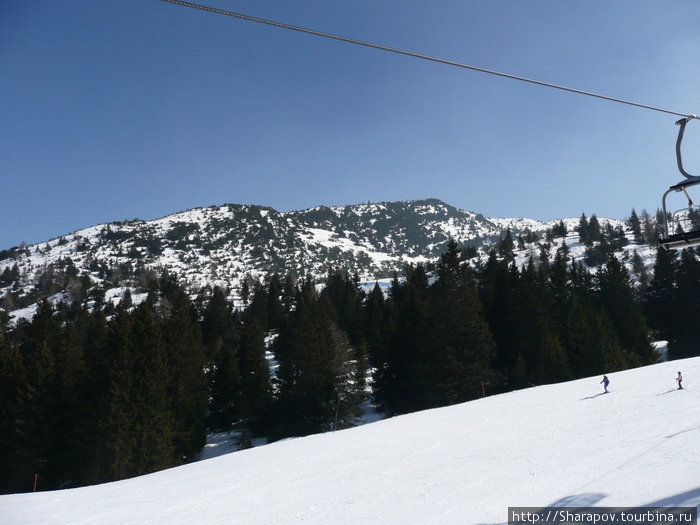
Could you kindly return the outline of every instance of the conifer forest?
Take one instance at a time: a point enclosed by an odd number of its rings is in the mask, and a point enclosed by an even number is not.
[[[243,435],[242,445],[261,437],[269,441],[351,427],[369,396],[389,416],[453,404],[529,386],[569,380],[654,363],[657,359],[652,340],[667,340],[670,359],[699,355],[700,260],[696,251],[657,251],[652,277],[633,284],[623,265],[612,255],[601,255],[596,271],[569,258],[565,246],[552,258],[516,267],[506,242],[481,261],[451,240],[435,264],[407,265],[386,290],[377,285],[367,293],[357,277],[340,268],[329,269],[323,283],[289,274],[244,282],[237,307],[228,299],[229,291],[216,287],[186,292],[171,274],[141,276],[147,298],[136,305],[128,292],[117,306],[105,302],[88,305],[87,296],[56,305],[43,299],[33,319],[0,326],[0,492],[31,492],[35,473],[41,477],[41,490],[80,486],[128,478],[195,460],[209,432],[237,429]]]

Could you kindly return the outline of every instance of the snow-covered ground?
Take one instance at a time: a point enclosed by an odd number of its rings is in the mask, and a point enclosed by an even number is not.
[[[129,480],[72,490],[0,496],[0,522],[7,524],[192,524],[359,523],[506,524],[508,506],[698,506],[700,498],[700,357],[611,374],[610,394],[601,394],[600,377],[527,389],[459,405],[392,418],[348,430],[288,440],[225,455]],[[683,371],[686,389],[676,391],[676,371]]]

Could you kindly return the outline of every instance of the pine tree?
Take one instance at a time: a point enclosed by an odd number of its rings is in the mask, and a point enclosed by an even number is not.
[[[266,287],[258,280],[253,284],[251,297],[246,311],[248,315],[256,318],[261,327],[264,332],[268,331],[271,314],[276,316],[281,312],[271,312],[271,306],[275,303],[271,303]],[[275,322],[279,322],[279,319],[275,319]]]
[[[660,235],[660,226],[658,222],[650,216],[646,210],[643,210],[641,219],[642,233],[646,243],[652,246],[658,246],[658,242]]]
[[[563,221],[564,220],[560,220],[559,223],[552,228],[552,237],[555,238],[559,238],[566,237],[568,232],[566,226]]]
[[[104,380],[108,388],[103,401],[104,405],[100,414],[99,432],[102,438],[100,451],[97,460],[95,476],[101,481],[110,481],[131,476],[136,472],[132,449],[135,430],[135,422],[132,416],[133,407],[132,394],[136,391],[134,372],[135,366],[134,345],[132,339],[130,314],[121,306],[109,325],[104,348],[106,367]]]
[[[635,289],[635,301],[641,305],[644,301],[645,295],[650,283],[650,279],[644,261],[637,251],[634,249],[632,257],[632,271],[637,280],[638,285]]]
[[[84,383],[78,387],[77,396],[85,405],[84,418],[79,426],[82,430],[83,453],[80,461],[83,465],[83,471],[81,476],[75,479],[75,485],[95,484],[108,480],[105,476],[106,469],[105,465],[104,444],[110,436],[103,436],[104,426],[102,421],[108,408],[110,379],[109,372],[111,365],[107,342],[108,328],[106,317],[103,311],[96,308],[87,317],[81,330],[84,343],[84,356],[86,367],[86,373]]]
[[[632,232],[634,240],[636,244],[643,244],[646,242],[643,234],[642,233],[642,224],[634,208],[633,208],[627,223]]]
[[[29,390],[29,384],[21,354],[18,348],[5,341],[0,330],[0,470],[3,474],[0,478],[0,493],[17,492],[27,492],[32,490],[32,478],[35,472],[33,463],[35,458],[34,450],[24,438],[27,430],[25,419],[28,415],[25,392]]]
[[[134,347],[133,352],[135,368],[132,372],[135,378],[133,397],[133,413],[135,434],[131,436],[136,470],[134,474],[139,475],[173,466],[174,430],[174,417],[169,398],[169,390],[170,374],[167,355],[160,324],[154,314],[153,308],[148,302],[144,302],[135,310],[132,335]]]
[[[375,402],[383,409],[386,398],[384,388],[387,382],[386,378],[388,363],[388,355],[391,339],[396,336],[396,315],[393,301],[385,299],[384,293],[377,282],[366,298],[363,317],[365,321],[364,334],[368,347],[368,365],[372,372],[373,385],[372,390]]]
[[[548,277],[552,293],[559,306],[560,307],[565,305],[570,296],[570,291],[568,287],[568,262],[567,258],[568,248],[565,249],[566,245],[564,244],[561,249],[557,250],[555,257],[549,269]],[[557,311],[561,312],[561,307]]]
[[[591,243],[599,242],[602,237],[602,230],[598,219],[595,213],[590,218],[588,226],[589,238]]]
[[[600,303],[607,313],[614,326],[625,354],[628,366],[639,366],[652,363],[654,358],[647,326],[640,307],[634,300],[634,296],[627,272],[615,256],[610,256],[606,265],[598,273]]]
[[[190,459],[203,448],[206,438],[206,420],[208,399],[205,370],[206,362],[206,353],[195,309],[186,293],[178,287],[166,293],[171,303],[168,317],[163,320],[163,334],[164,344],[167,351],[167,367],[169,371],[168,394],[170,410],[173,415],[173,464]]]
[[[428,345],[431,335],[429,320],[427,296],[428,292],[428,278],[422,265],[405,268],[405,283],[400,285],[396,277],[391,289],[391,301],[395,306],[397,315],[395,336],[389,342],[387,353],[387,365],[382,377],[382,382],[380,386],[387,409],[393,413],[404,413],[435,406],[430,396],[433,386],[431,382],[434,376],[429,372],[432,366],[432,352]]]
[[[56,364],[56,351],[61,341],[61,330],[53,307],[45,298],[39,302],[37,311],[31,322],[22,324],[19,328],[19,349],[23,379],[16,393],[16,406],[19,410],[18,416],[14,423],[18,442],[19,460],[29,472],[38,473],[43,477],[48,471],[51,479],[54,466],[50,461],[53,432],[52,423],[56,423],[51,413],[53,396],[57,394],[55,390]],[[51,486],[44,488],[55,488]]]
[[[104,408],[101,414],[99,429],[102,437],[99,463],[101,471],[99,477],[104,481],[139,475],[172,466],[174,442],[173,416],[168,395],[169,372],[165,347],[159,322],[154,315],[153,306],[146,300],[131,313],[119,307],[116,317],[110,322],[106,340],[106,349],[108,390]]]
[[[580,243],[589,247],[592,243],[592,241],[590,229],[589,222],[585,214],[582,214],[577,228],[576,229],[579,235]]]
[[[679,316],[680,312],[677,308],[676,293],[676,279],[677,265],[675,252],[670,250],[658,249],[656,255],[653,272],[653,276],[645,295],[645,312],[651,328],[655,331],[655,339],[672,340],[677,328],[677,322],[685,316]]]
[[[494,346],[488,326],[482,314],[481,305],[478,298],[474,276],[454,241],[450,241],[444,254],[440,257],[437,267],[437,280],[430,290],[428,322],[431,329],[429,344],[433,351],[432,360],[427,369],[432,371],[435,376],[427,378],[435,385],[431,396],[435,407],[469,400],[481,396],[485,386],[493,380],[491,361],[494,354]]]
[[[562,337],[568,356],[572,372],[574,377],[585,377],[606,372],[625,368],[626,363],[622,350],[611,323],[604,311],[599,310],[584,297],[576,293],[571,299],[562,333]]]
[[[90,412],[87,399],[83,396],[85,392],[84,386],[87,380],[87,365],[84,358],[85,347],[79,324],[75,322],[67,322],[62,332],[61,341],[55,349],[55,374],[49,387],[51,393],[48,403],[48,422],[51,429],[50,444],[47,454],[47,475],[44,480],[49,482],[49,487],[44,483],[45,488],[53,488],[81,484],[88,466],[85,462],[89,446],[83,439],[84,432],[89,430],[91,426],[89,422]]]
[[[364,293],[359,286],[359,278],[352,279],[348,273],[332,269],[327,274],[326,283],[321,293],[321,298],[329,301],[335,310],[338,324],[349,336],[353,345],[363,344],[362,328],[363,324],[363,314],[362,305],[364,298]]]
[[[361,405],[366,398],[364,390],[366,369],[366,353],[363,345],[354,348],[347,333],[338,326],[332,322],[329,327],[329,340],[332,357],[331,367],[334,372],[334,392],[332,429],[336,430],[355,426],[358,418],[361,413]]]
[[[390,328],[385,298],[382,289],[377,281],[371,292],[367,295],[364,305],[364,331],[363,329],[364,339],[368,342],[369,348],[369,365],[376,370],[386,365],[386,352],[387,338]]]
[[[241,379],[236,354],[235,337],[237,331],[231,306],[226,299],[222,289],[216,286],[204,312],[201,326],[204,344],[207,350],[208,373],[207,384],[211,401],[209,415],[209,427],[216,430],[228,429],[239,416]],[[263,315],[266,319],[266,310]]]
[[[508,390],[515,387],[525,386],[525,382],[514,384],[511,372],[515,370],[516,361],[520,358],[525,359],[515,349],[513,333],[508,327],[514,319],[511,309],[511,302],[510,298],[515,283],[511,281],[512,275],[509,271],[507,263],[498,260],[495,254],[492,250],[486,263],[479,269],[478,278],[478,292],[483,308],[483,312],[496,345],[496,350],[493,365],[499,376],[496,380],[498,384],[497,390]],[[523,372],[522,377],[526,376]]]
[[[545,273],[535,268],[532,259],[521,273],[519,280],[517,300],[515,307],[522,311],[519,316],[525,323],[520,327],[522,336],[515,335],[523,346],[519,352],[527,358],[530,381],[534,384],[548,383],[565,380],[571,377],[567,355],[561,343],[558,327],[561,321],[557,314],[556,301],[548,276],[552,272]],[[558,252],[559,258],[563,256]]]
[[[266,350],[264,339],[265,335],[257,318],[251,315],[243,315],[239,353],[239,367],[241,375],[241,415],[246,424],[246,429],[253,433],[261,432],[264,426],[269,423],[267,419],[272,395],[269,369],[265,355]]]
[[[234,345],[224,345],[220,350],[213,366],[213,370],[211,374],[210,387],[209,429],[218,431],[229,430],[239,418],[241,413],[241,377]]]
[[[285,314],[285,308],[283,302],[283,286],[278,274],[274,274],[270,279],[268,284],[267,295],[268,304],[267,307],[268,312],[267,325],[268,329],[277,329],[283,323]]]
[[[290,313],[281,329],[274,346],[275,356],[279,365],[276,382],[278,391],[276,404],[277,426],[275,437],[290,435],[303,435],[335,428],[336,422],[351,419],[359,408],[359,399],[348,379],[353,370],[352,353],[347,335],[340,329],[334,318],[334,309],[328,300],[320,300],[312,280],[306,280],[297,293],[294,310]]]
[[[293,306],[296,294],[297,288],[297,282],[296,275],[292,272],[288,272],[285,276],[284,283],[282,289],[282,294],[281,299],[285,312],[289,312]]]
[[[242,300],[244,305],[248,305],[251,290],[250,289],[250,280],[249,276],[245,276],[242,280],[240,288],[240,296]]]
[[[674,321],[673,337],[669,341],[669,356],[674,359],[700,355],[700,350],[697,343],[700,338],[700,325],[692,320],[698,319],[700,312],[700,262],[692,249],[684,249],[681,253],[676,275],[675,311],[678,318]]]
[[[513,251],[515,247],[510,228],[509,227],[506,231],[504,238],[500,241],[498,251],[500,256],[509,261],[514,260],[514,255]]]

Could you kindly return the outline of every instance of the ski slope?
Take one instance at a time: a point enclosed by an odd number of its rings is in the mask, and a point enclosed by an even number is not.
[[[695,506],[700,504],[700,357],[610,374],[610,394],[601,394],[600,377],[527,389],[459,405],[402,416],[343,431],[283,441],[120,482],[70,490],[0,497],[0,522],[7,524],[273,524],[356,524],[360,523],[505,524],[508,506]],[[676,371],[683,371],[686,389],[676,390]]]

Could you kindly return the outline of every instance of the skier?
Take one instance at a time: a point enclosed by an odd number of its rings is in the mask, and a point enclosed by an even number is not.
[[[683,389],[682,384],[682,379],[683,381],[682,375],[680,371],[678,371],[678,375],[676,379],[676,380],[678,384],[678,390]]]
[[[601,382],[604,386],[604,393],[609,393],[607,388],[610,382],[607,376],[605,374]]]

